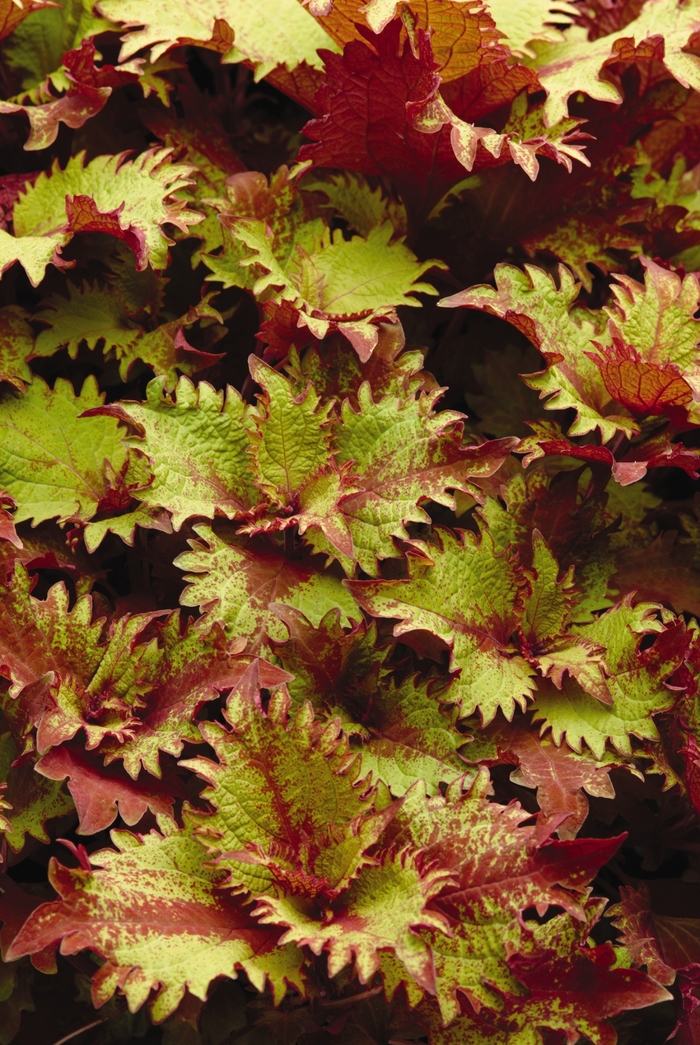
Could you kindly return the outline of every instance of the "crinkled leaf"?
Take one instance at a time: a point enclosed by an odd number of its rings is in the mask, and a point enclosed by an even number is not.
[[[79,397],[75,397],[71,383],[59,377],[52,391],[41,379],[35,379],[24,396],[8,395],[0,404],[0,424],[3,434],[0,456],[0,483],[17,501],[16,522],[32,518],[35,524],[50,518],[89,520],[118,484],[118,477],[127,475],[128,455],[120,440],[116,423],[110,418],[80,418],[81,412],[100,405],[102,401],[95,379],[88,377]]]
[[[160,824],[163,835],[153,831],[144,837],[116,831],[113,837],[119,851],[108,849],[93,855],[94,867],[85,866],[72,870],[52,861],[50,875],[60,899],[39,907],[28,919],[12,943],[8,956],[13,958],[59,943],[65,955],[89,948],[105,959],[92,981],[93,1003],[104,1004],[119,986],[127,997],[131,1011],[135,1011],[147,1000],[152,989],[158,990],[151,1007],[157,1021],[173,1012],[187,991],[204,1000],[211,981],[219,976],[234,977],[241,967],[261,990],[269,973],[277,998],[285,992],[285,979],[298,983],[301,956],[294,947],[276,951],[277,932],[266,929],[249,916],[240,903],[217,889],[223,873],[202,866],[201,847],[191,834],[163,818]]]
[[[191,542],[193,550],[180,554],[174,564],[187,572],[185,579],[190,583],[182,597],[182,605],[196,605],[206,610],[211,621],[221,621],[230,635],[249,638],[254,648],[270,639],[284,639],[285,628],[271,608],[272,603],[279,602],[299,609],[312,623],[317,622],[331,609],[338,608],[341,612],[341,621],[347,624],[351,618],[358,619],[359,612],[353,598],[338,579],[329,572],[322,573],[305,564],[287,559],[267,543],[247,541],[220,528],[216,533],[206,526],[200,524],[194,528],[200,539]]]
[[[449,699],[461,703],[462,714],[469,715],[478,707],[485,724],[491,721],[500,706],[507,718],[511,720],[517,703],[523,708],[532,691],[531,671],[510,645],[510,639],[522,609],[522,600],[528,589],[528,584],[515,562],[505,554],[496,555],[492,539],[486,533],[480,541],[471,533],[463,531],[459,537],[444,529],[440,532],[441,546],[430,546],[431,565],[416,558],[409,559],[409,580],[347,581],[346,585],[364,609],[376,616],[400,619],[393,632],[398,638],[417,629],[428,630],[451,647],[451,669],[458,672],[449,694]]]

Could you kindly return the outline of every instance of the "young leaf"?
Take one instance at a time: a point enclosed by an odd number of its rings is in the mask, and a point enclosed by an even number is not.
[[[460,704],[462,715],[469,715],[478,707],[484,724],[491,721],[500,707],[508,720],[512,719],[516,704],[524,708],[533,688],[530,669],[508,643],[522,611],[522,600],[528,589],[527,581],[513,560],[504,554],[496,555],[491,537],[486,533],[480,541],[469,531],[457,536],[447,530],[440,530],[441,546],[430,547],[431,565],[416,558],[409,559],[409,580],[347,581],[346,585],[363,608],[375,616],[400,619],[393,632],[398,638],[420,628],[432,633],[449,645],[451,650],[450,666],[457,674],[448,698]]]

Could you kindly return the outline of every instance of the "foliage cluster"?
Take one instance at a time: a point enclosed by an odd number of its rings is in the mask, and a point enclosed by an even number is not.
[[[700,0],[368,0],[35,0],[0,0],[0,954],[0,1045],[137,1042],[167,1045],[662,1045],[700,1042]]]

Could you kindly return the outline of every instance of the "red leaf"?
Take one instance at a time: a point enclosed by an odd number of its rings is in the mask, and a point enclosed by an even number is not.
[[[37,772],[52,780],[68,779],[68,788],[77,808],[79,819],[78,833],[84,835],[94,834],[109,827],[118,815],[130,826],[136,825],[146,812],[170,814],[176,797],[184,797],[179,781],[173,776],[165,783],[149,777],[139,782],[131,780],[122,769],[115,766],[105,767],[99,757],[89,754],[77,746],[62,745],[48,751],[36,765]]]
[[[136,258],[137,271],[145,270],[148,263],[148,251],[144,232],[133,223],[123,227],[120,218],[126,203],[108,212],[101,212],[91,196],[77,194],[72,197],[66,196],[67,231],[74,233],[83,232],[103,232],[123,240],[132,250]]]
[[[608,392],[617,401],[637,416],[666,414],[670,408],[683,407],[693,399],[693,391],[682,375],[680,367],[670,362],[659,364],[646,361],[636,349],[614,337],[612,346],[604,347],[593,341],[600,354],[586,353],[599,368]]]

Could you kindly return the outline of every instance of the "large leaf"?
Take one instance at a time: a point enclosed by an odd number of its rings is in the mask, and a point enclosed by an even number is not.
[[[339,580],[328,572],[319,572],[310,566],[286,558],[266,542],[255,543],[219,528],[216,533],[209,526],[199,525],[194,528],[200,539],[191,542],[192,550],[181,554],[174,562],[179,568],[188,571],[185,578],[190,584],[182,596],[182,604],[196,606],[206,610],[211,621],[221,621],[229,634],[235,637],[247,637],[254,648],[270,639],[283,639],[286,633],[283,624],[274,613],[272,604],[277,602],[297,608],[313,623],[318,623],[329,610],[339,608],[344,624],[360,616],[355,601]]]
[[[236,519],[257,504],[258,495],[253,485],[248,451],[253,425],[250,413],[237,391],[229,386],[226,393],[219,392],[205,381],[196,386],[186,377],[181,377],[172,396],[165,393],[163,377],[147,385],[147,400],[143,403],[124,402],[103,407],[99,412],[129,423],[138,434],[125,437],[124,442],[147,456],[153,478],[149,485],[138,491],[138,501],[154,508],[164,508],[171,514],[173,528],[178,531],[185,521],[194,515],[213,519],[216,514]]]
[[[277,932],[262,928],[239,903],[217,889],[223,873],[202,866],[201,847],[191,834],[164,818],[159,822],[163,835],[155,831],[142,837],[116,831],[113,837],[119,850],[107,849],[93,855],[93,862],[71,870],[52,860],[50,876],[60,899],[39,907],[27,920],[7,952],[10,960],[60,942],[63,954],[74,954],[88,947],[105,960],[93,978],[93,1001],[98,1005],[108,1001],[118,986],[125,994],[133,1012],[145,1002],[154,988],[158,991],[152,1003],[153,1016],[160,1021],[175,1009],[187,990],[204,1000],[211,981],[219,976],[234,977],[241,967],[260,990],[269,976],[277,998],[285,992],[285,979],[299,983],[300,954],[292,947],[276,951]]]
[[[332,897],[343,890],[369,859],[364,852],[376,842],[393,810],[372,814],[373,795],[360,785],[361,760],[348,750],[347,739],[340,736],[338,720],[331,720],[327,725],[315,724],[311,705],[305,704],[290,722],[287,718],[289,700],[281,694],[272,698],[267,719],[263,717],[255,703],[256,691],[242,684],[226,713],[232,732],[216,724],[202,725],[202,734],[218,756],[218,764],[202,758],[186,762],[212,785],[204,793],[217,810],[213,814],[195,816],[203,841],[211,851],[221,854],[216,864],[229,872],[227,884],[238,889],[242,887],[256,895],[292,892],[305,896],[326,895]]]
[[[222,54],[224,62],[248,61],[255,67],[257,80],[263,77],[280,64],[291,70],[302,62],[319,68],[318,49],[333,46],[327,34],[295,0],[276,0],[266,19],[260,20],[258,8],[249,0],[208,0],[203,4],[188,3],[179,10],[177,19],[173,19],[172,8],[163,0],[150,0],[146,6],[138,0],[100,0],[99,10],[110,22],[123,24],[130,31],[126,33],[120,56],[122,62],[144,48],[151,48],[151,61],[171,48],[187,44],[211,47]]]
[[[440,533],[441,546],[430,546],[431,565],[416,557],[409,560],[410,579],[390,581],[347,581],[346,585],[364,609],[376,616],[400,619],[393,632],[398,638],[420,629],[431,632],[451,647],[451,669],[458,672],[448,698],[460,703],[463,714],[468,715],[478,708],[485,724],[491,721],[500,707],[510,721],[517,704],[523,708],[532,691],[531,671],[509,644],[522,608],[522,600],[527,591],[527,582],[516,564],[506,554],[496,555],[492,539],[487,533],[478,541],[472,533],[462,532],[460,537],[443,529]]]
[[[103,400],[94,377],[85,380],[80,396],[76,398],[71,383],[59,377],[52,391],[41,379],[35,379],[24,396],[8,395],[0,403],[0,429],[3,433],[0,449],[0,483],[17,501],[16,521],[31,519],[35,524],[57,516],[61,522],[70,519],[85,522],[122,491],[127,501],[129,457],[120,440],[116,423],[112,418],[94,417],[86,420],[80,416],[83,411],[100,406]]]

